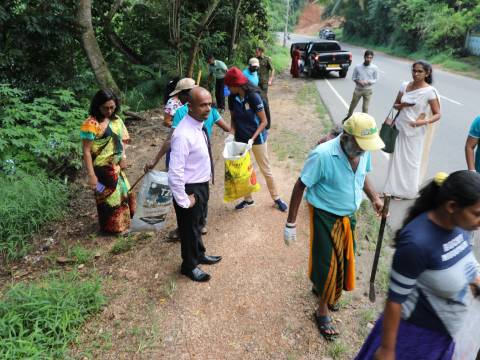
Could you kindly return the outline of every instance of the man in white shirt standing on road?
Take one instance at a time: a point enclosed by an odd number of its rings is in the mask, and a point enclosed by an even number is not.
[[[372,93],[372,87],[378,80],[378,67],[372,63],[374,55],[373,51],[367,49],[364,54],[364,62],[355,66],[352,78],[356,85],[347,115],[343,121],[346,121],[353,113],[360,99],[363,98],[362,109],[362,113],[368,113],[368,109]]]

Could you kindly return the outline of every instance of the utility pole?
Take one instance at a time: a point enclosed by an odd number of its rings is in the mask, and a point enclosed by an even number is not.
[[[290,0],[286,0],[286,12],[285,23],[284,34],[283,43],[283,47],[286,47],[287,36],[288,32],[288,24],[290,5]]]

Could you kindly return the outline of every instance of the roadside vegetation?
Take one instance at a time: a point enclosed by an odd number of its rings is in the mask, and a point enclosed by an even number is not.
[[[406,57],[413,59],[426,59],[432,63],[441,65],[448,69],[472,75],[480,79],[480,57],[470,56],[465,48],[465,41],[468,31],[475,30],[480,22],[480,4],[474,0],[467,0],[452,2],[445,2],[422,0],[405,0],[401,1],[385,0],[370,0],[368,1],[344,1],[337,6],[338,1],[329,1],[324,16],[331,16],[333,10],[345,18],[342,31],[338,39],[357,45],[379,50],[392,55]]]
[[[105,302],[102,292],[99,279],[93,276],[83,280],[76,272],[60,274],[51,274],[44,279],[31,284],[17,284],[8,289],[0,299],[0,337],[2,341],[0,348],[0,359],[63,359],[67,357],[69,343],[75,340],[81,326],[90,315],[100,310]]]

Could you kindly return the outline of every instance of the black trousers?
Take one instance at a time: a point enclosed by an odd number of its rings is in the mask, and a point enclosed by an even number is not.
[[[216,79],[215,86],[215,95],[217,107],[219,109],[225,110],[225,105],[224,86],[224,79],[222,78],[220,79]]]
[[[202,240],[201,230],[205,225],[205,216],[209,198],[209,184],[207,182],[195,184],[185,184],[185,190],[188,195],[194,194],[196,201],[195,205],[191,208],[186,209],[181,207],[174,201],[174,207],[176,214],[178,229],[181,242],[182,270],[187,271],[191,270],[199,265],[199,259],[204,255],[206,250]]]

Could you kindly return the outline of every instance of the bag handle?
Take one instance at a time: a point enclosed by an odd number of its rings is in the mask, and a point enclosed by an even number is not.
[[[392,106],[387,116],[387,118],[393,118],[391,124],[390,125],[391,127],[395,126],[396,119],[397,119],[399,115],[401,110],[398,110],[395,116],[393,117],[393,114],[394,110],[395,110],[394,106]]]

